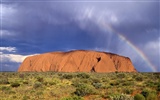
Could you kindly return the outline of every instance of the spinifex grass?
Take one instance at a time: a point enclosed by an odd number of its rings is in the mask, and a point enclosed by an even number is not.
[[[158,97],[160,93],[160,74],[156,73],[72,73],[40,72],[26,72],[22,73],[14,72],[1,72],[0,75],[0,96],[2,100],[56,100],[88,100],[92,99],[101,100],[111,100],[117,98],[121,98],[129,100],[133,100],[133,99],[136,94],[137,97],[134,98],[139,98],[137,95],[139,95],[143,96],[146,100],[153,99],[158,100],[160,97]]]

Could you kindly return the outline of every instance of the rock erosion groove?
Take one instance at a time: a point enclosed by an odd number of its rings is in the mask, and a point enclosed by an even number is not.
[[[54,52],[46,53],[38,55],[31,56],[26,58],[21,65],[18,70],[18,72],[32,71],[41,72],[51,71],[58,72],[137,72],[133,65],[131,61],[128,57],[126,57],[111,53],[94,51],[80,50],[74,50],[76,51],[62,52]]]

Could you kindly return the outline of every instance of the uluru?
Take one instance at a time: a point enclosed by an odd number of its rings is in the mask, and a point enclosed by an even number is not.
[[[36,55],[27,57],[22,63],[19,68],[18,71],[19,72],[26,72],[30,71],[37,72],[44,72],[48,71],[61,72],[103,72],[137,72],[132,63],[130,59],[131,58],[126,57],[111,53],[94,51],[84,50],[73,50],[75,51],[61,52],[52,52]]]

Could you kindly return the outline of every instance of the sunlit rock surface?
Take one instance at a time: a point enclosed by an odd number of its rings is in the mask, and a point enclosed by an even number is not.
[[[26,58],[21,65],[18,70],[19,72],[28,71],[44,72],[48,71],[61,72],[136,72],[136,70],[133,65],[130,59],[127,57],[122,56],[115,54],[104,52],[91,51],[79,50],[74,50],[76,51],[62,52],[54,52],[46,53],[38,55],[32,56]]]

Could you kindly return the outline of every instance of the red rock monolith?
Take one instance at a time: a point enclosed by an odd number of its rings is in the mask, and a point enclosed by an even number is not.
[[[62,52],[53,52],[47,53],[31,56],[26,58],[21,65],[18,70],[18,72],[30,71],[43,72],[49,71],[60,72],[136,72],[136,70],[133,65],[131,61],[128,57],[126,57],[111,53],[94,51],[80,50],[74,50],[76,51]]]

